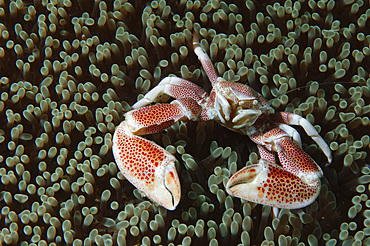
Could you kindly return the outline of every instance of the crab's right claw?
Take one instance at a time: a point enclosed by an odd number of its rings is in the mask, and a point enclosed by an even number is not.
[[[304,182],[297,176],[287,171],[282,167],[263,159],[260,159],[259,163],[254,165],[250,165],[240,170],[231,177],[225,186],[228,193],[234,196],[250,201],[275,207],[279,208],[294,209],[305,207],[313,202],[317,197],[320,191],[321,184],[318,178],[314,183],[308,184]]]
[[[180,201],[181,192],[180,183],[174,163],[176,159],[171,154],[153,142],[135,135],[128,129],[125,121],[119,125],[114,134],[113,141],[113,153],[117,164],[120,170],[126,178],[130,182],[150,199],[170,210],[174,210]]]

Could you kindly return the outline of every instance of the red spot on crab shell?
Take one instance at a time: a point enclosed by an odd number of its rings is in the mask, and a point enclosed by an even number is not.
[[[121,134],[117,144],[119,151],[120,161],[121,159],[119,168],[125,175],[129,175],[138,179],[144,181],[149,185],[154,179],[154,173],[156,168],[163,162],[165,157],[162,150],[158,146],[154,145],[149,141],[139,137],[134,136],[134,137]]]
[[[315,192],[317,188],[314,186],[312,187],[306,184],[303,184],[299,178],[291,173],[285,171],[281,168],[275,166],[271,166],[268,174],[268,178],[264,184],[263,187],[268,190],[266,193],[266,199],[273,201],[279,202],[280,204],[284,203],[288,205],[289,204],[303,202],[311,197]],[[292,194],[296,194],[293,198]],[[259,190],[262,191],[262,187]]]

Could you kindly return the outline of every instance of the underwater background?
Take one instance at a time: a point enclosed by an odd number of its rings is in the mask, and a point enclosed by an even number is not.
[[[288,1],[196,1],[54,0],[0,1],[0,245],[274,245],[370,245],[370,159],[368,155],[370,146],[370,14],[369,1],[352,0]],[[323,168],[322,189],[317,200],[306,208],[294,210],[280,209],[276,215],[271,208],[228,196],[224,186],[231,175],[244,166],[258,162],[257,147],[245,136],[234,133],[214,122],[180,122],[166,130],[148,137],[175,155],[182,188],[182,197],[176,210],[169,211],[152,203],[130,184],[117,169],[111,150],[113,132],[131,106],[163,78],[171,74],[191,81],[210,91],[211,87],[192,49],[192,32],[198,33],[202,47],[206,50],[220,75],[227,80],[246,83],[267,98],[276,111],[295,112],[310,121],[329,145],[333,155],[333,161],[329,166],[324,155],[310,137],[299,127],[304,149]]]

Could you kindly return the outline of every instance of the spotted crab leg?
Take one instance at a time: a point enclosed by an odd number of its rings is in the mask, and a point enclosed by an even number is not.
[[[144,97],[133,105],[132,108],[136,109],[145,106],[154,102],[158,102],[161,96],[166,95],[170,96],[176,99],[188,98],[192,99],[199,104],[201,105],[207,94],[202,88],[195,84],[191,82],[181,78],[175,77],[166,77],[160,81],[160,83],[147,93],[146,93]]]
[[[250,136],[252,140],[258,144],[261,157],[267,159],[260,159],[258,164],[246,166],[232,176],[226,185],[226,189],[229,194],[251,201],[279,208],[294,209],[305,207],[313,202],[319,194],[321,185],[320,180],[322,173],[321,169],[310,156],[301,149],[298,145],[291,141],[290,136],[285,132],[277,127],[265,133],[260,133],[256,132]],[[272,162],[273,158],[270,151],[277,151],[282,167]]]
[[[196,34],[194,34],[193,37],[193,46],[194,52],[197,56],[202,65],[202,66],[208,77],[213,87],[216,84],[217,80],[221,79],[220,78],[216,71],[216,70],[213,65],[212,62],[209,57],[204,51],[201,47],[196,37]]]
[[[181,196],[180,182],[178,176],[175,166],[175,157],[155,143],[139,136],[137,136],[161,131],[167,128],[177,121],[187,119],[189,120],[194,119],[200,114],[201,108],[194,100],[186,98],[173,101],[171,104],[158,104],[130,111],[125,115],[125,119],[117,128],[113,137],[113,152],[117,165],[127,180],[148,197],[169,210],[174,210],[178,204]]]
[[[304,129],[308,136],[310,136],[318,145],[322,150],[326,156],[330,164],[332,160],[332,157],[330,149],[326,142],[324,140],[308,120],[296,114],[291,113],[287,112],[279,112],[274,115],[274,120],[275,120],[284,124],[293,125],[298,125],[302,127]]]

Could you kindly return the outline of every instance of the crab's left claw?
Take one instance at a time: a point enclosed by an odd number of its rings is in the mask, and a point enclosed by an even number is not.
[[[258,164],[247,166],[235,173],[229,180],[226,185],[227,192],[232,195],[246,200],[279,208],[294,209],[305,207],[313,202],[317,197],[320,191],[320,180],[318,179],[314,182],[310,184],[305,183],[302,179],[292,173],[287,171],[282,167],[263,159],[261,159]]]
[[[193,98],[182,98],[171,102],[171,104],[158,104],[145,107],[130,111],[125,114],[125,119],[117,128],[113,137],[113,153],[117,164],[120,170],[126,178],[131,183],[149,198],[166,208],[170,210],[174,210],[178,204],[181,196],[181,192],[180,183],[175,166],[175,157],[164,149],[155,143],[139,136],[153,133],[161,131],[169,127],[177,121],[187,119],[189,120],[196,119],[201,112],[201,107]]]
[[[176,159],[171,154],[153,142],[132,134],[127,128],[125,120],[117,128],[113,138],[113,153],[117,164],[120,170],[127,179],[129,181],[150,199],[170,210],[174,210],[180,201],[181,192],[180,183],[174,163]]]

